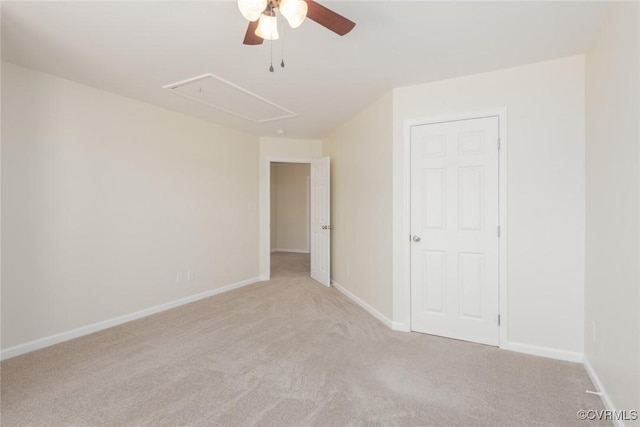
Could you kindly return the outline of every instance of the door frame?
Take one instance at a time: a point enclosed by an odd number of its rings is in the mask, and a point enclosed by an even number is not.
[[[270,263],[271,250],[270,246],[271,240],[271,229],[270,225],[271,217],[270,207],[271,203],[271,163],[294,163],[309,164],[310,168],[312,162],[318,158],[310,157],[299,158],[279,157],[278,156],[272,157],[268,156],[264,158],[265,175],[263,185],[263,190],[265,195],[266,208],[261,216],[260,222],[261,234],[265,237],[261,243],[262,247],[260,253],[261,258],[260,263],[263,267],[260,277],[263,281],[271,279],[271,261]],[[310,223],[307,218],[307,246],[310,252],[309,231]],[[309,195],[307,190],[307,212],[309,209]]]
[[[506,348],[508,343],[508,309],[507,244],[508,240],[507,201],[507,149],[508,145],[507,136],[507,107],[457,114],[404,120],[403,165],[403,235],[407,236],[403,250],[403,273],[405,286],[403,302],[405,315],[405,328],[397,328],[411,331],[411,247],[409,237],[411,233],[411,202],[410,198],[411,182],[411,128],[417,126],[481,118],[498,117],[500,146],[499,155],[499,187],[498,191],[499,207],[499,219],[500,233],[498,253],[499,309],[500,320],[499,329],[499,348]]]

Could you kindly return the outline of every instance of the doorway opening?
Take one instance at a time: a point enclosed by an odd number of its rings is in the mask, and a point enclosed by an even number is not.
[[[270,176],[270,269],[272,278],[306,275],[310,275],[310,163],[271,162],[269,170]]]
[[[263,166],[261,176],[260,257],[260,264],[261,280],[271,280],[271,274],[271,177],[271,164],[276,163],[301,163],[310,165],[310,183],[308,193],[309,201],[308,205],[309,213],[308,249],[310,257],[310,276],[324,286],[330,287],[330,265],[331,231],[333,227],[330,222],[330,158],[326,156],[319,158],[303,159],[273,158],[266,157]],[[293,249],[275,247],[273,249]]]

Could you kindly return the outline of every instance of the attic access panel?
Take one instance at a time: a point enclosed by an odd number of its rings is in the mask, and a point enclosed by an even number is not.
[[[212,74],[206,74],[201,76],[164,86],[163,89],[236,116],[253,122],[262,123],[285,119],[298,116],[296,114],[245,89]]]

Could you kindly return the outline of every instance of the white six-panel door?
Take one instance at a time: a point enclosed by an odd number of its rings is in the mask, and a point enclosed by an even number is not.
[[[499,345],[499,267],[498,263],[499,249],[498,227],[499,223],[499,178],[498,149],[499,125],[497,116],[416,126],[411,129],[411,330],[492,345]]]
[[[330,286],[330,234],[331,230],[330,219],[330,160],[328,156],[311,162],[311,232],[310,230],[311,238],[310,259],[311,265],[311,277],[326,286]]]

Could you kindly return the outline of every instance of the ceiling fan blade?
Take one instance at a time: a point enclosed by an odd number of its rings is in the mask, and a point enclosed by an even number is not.
[[[259,45],[263,43],[263,39],[255,34],[259,21],[257,20],[252,22],[249,22],[247,30],[244,38],[243,45]]]
[[[306,0],[308,7],[307,17],[312,20],[334,32],[342,36],[354,29],[355,23],[350,20],[312,0]]]

